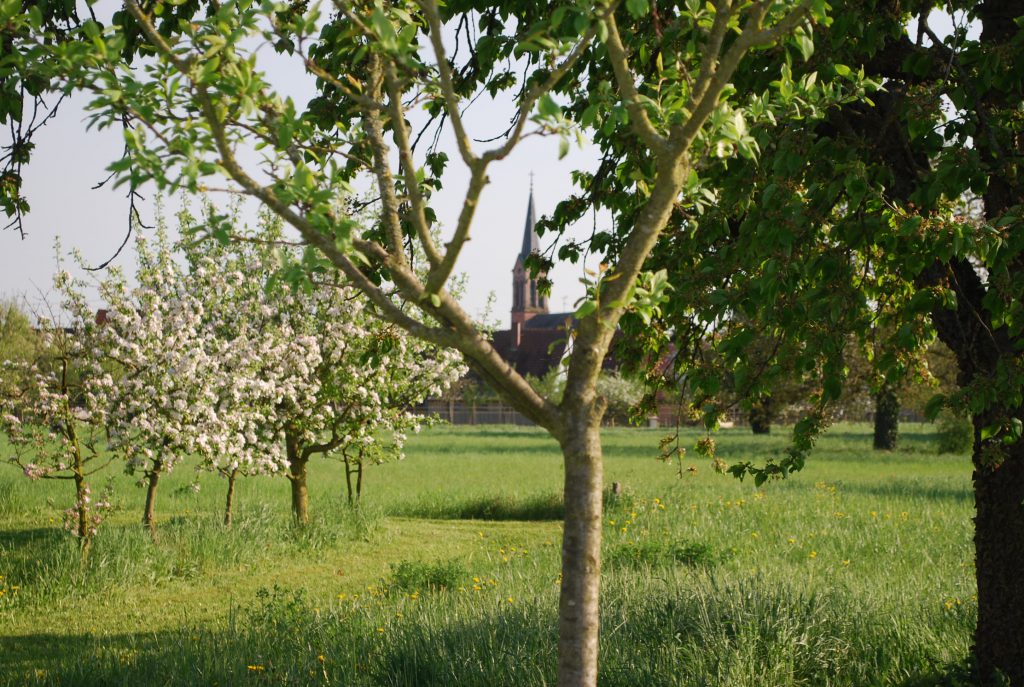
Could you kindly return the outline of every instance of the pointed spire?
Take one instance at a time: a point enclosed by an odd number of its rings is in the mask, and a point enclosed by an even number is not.
[[[531,184],[523,238],[522,249],[519,257],[524,261],[533,252],[539,252],[540,246],[540,241],[535,229],[536,222],[534,204],[532,182],[532,172],[531,175]]]

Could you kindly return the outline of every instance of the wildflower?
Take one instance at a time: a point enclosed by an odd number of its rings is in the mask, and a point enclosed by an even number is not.
[[[511,604],[514,602],[514,598],[512,596],[508,596],[510,597],[507,597],[507,601],[510,605]]]
[[[317,656],[317,660],[321,663],[323,663],[325,662],[325,658],[323,654]]]
[[[850,562],[849,559],[845,559],[842,561],[842,565],[845,566],[849,566]]]
[[[812,550],[809,554],[809,558],[816,558],[817,554],[816,551]]]
[[[247,667],[250,672],[261,672],[265,670],[264,666],[259,664],[252,665],[248,665]]]

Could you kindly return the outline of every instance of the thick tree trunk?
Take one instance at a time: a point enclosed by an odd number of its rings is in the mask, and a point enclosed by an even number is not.
[[[233,502],[236,478],[238,473],[238,469],[232,469],[228,475],[228,487],[226,497],[224,522],[225,526],[230,527],[233,519]]]
[[[749,422],[751,427],[752,433],[758,435],[766,435],[771,433],[772,413],[770,405],[770,401],[758,401],[752,405],[748,415]]]
[[[291,496],[293,516],[295,521],[298,525],[304,525],[309,522],[308,505],[307,472],[308,457],[302,455],[294,435],[286,431],[286,447],[289,464],[289,477],[291,484]]]
[[[1024,561],[1024,443],[1020,442],[1008,447],[994,445],[983,447],[979,441],[980,431],[988,422],[975,417],[974,482],[976,508],[975,529],[976,571],[978,590],[978,623],[976,628],[974,649],[983,685],[1001,684],[997,675],[1006,676],[1013,687],[1024,685],[1024,570],[1021,566]],[[993,464],[992,450],[1001,451],[1003,461],[997,465]]]
[[[156,529],[154,516],[155,504],[158,482],[161,474],[162,466],[162,461],[155,460],[152,468],[147,474],[147,479],[148,483],[146,500],[142,523],[149,529],[151,534],[155,536]]]
[[[877,450],[892,450],[896,448],[898,438],[900,405],[895,387],[887,382],[875,395],[875,409],[873,447]]]
[[[601,539],[602,533],[602,491],[603,469],[598,417],[596,424],[584,421],[570,422],[561,443],[565,466],[564,497],[565,513],[562,552],[562,570],[559,609],[558,686],[563,687],[592,687],[597,684]]]

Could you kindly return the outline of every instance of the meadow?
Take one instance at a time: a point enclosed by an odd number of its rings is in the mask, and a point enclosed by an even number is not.
[[[405,461],[367,468],[362,505],[346,505],[342,464],[324,459],[310,464],[311,524],[300,531],[291,526],[287,480],[255,477],[238,480],[234,525],[222,526],[225,479],[196,473],[185,463],[160,483],[155,542],[139,524],[145,492],[114,466],[92,480],[98,494],[109,475],[113,507],[83,564],[74,539],[61,529],[61,513],[74,496],[68,482],[30,482],[13,469],[0,465],[0,685],[546,685],[554,682],[562,471],[558,446],[538,429],[509,427],[434,428],[410,439]],[[694,455],[671,465],[655,459],[663,430],[612,428],[604,432],[606,482],[622,484],[621,494],[606,493],[601,672],[601,685],[960,685],[976,616],[972,544],[970,464],[966,456],[935,454],[931,425],[905,425],[897,452],[873,452],[867,425],[838,425],[822,439],[803,473],[759,487],[718,474]],[[786,446],[786,432],[756,438],[743,429],[723,430],[715,439],[725,461],[763,459]]]

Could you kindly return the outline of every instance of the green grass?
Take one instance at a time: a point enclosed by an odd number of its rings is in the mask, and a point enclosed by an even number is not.
[[[187,463],[160,482],[156,543],[138,525],[144,494],[128,477],[114,474],[114,508],[83,565],[73,540],[60,529],[60,512],[73,498],[67,482],[30,482],[10,468],[0,474],[0,684],[542,685],[554,682],[562,471],[557,445],[538,430],[510,427],[440,428],[413,437],[406,461],[368,468],[362,507],[345,507],[341,465],[326,460],[310,465],[312,524],[300,533],[290,525],[288,483],[277,477],[239,480],[234,527],[221,526],[225,480],[204,473],[198,494],[186,488],[196,475]],[[970,464],[966,457],[932,452],[932,427],[904,427],[900,451],[873,453],[867,427],[841,425],[823,438],[803,474],[759,488],[714,473],[706,461],[684,460],[684,473],[655,459],[660,430],[610,429],[604,435],[606,482],[621,482],[623,493],[606,498],[601,672],[603,685],[957,685],[976,615],[971,542]],[[719,454],[728,461],[762,459],[785,447],[786,436],[754,437],[742,429],[718,435]]]

